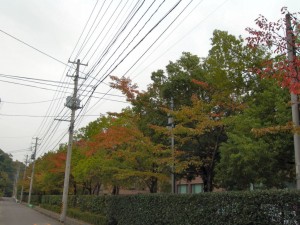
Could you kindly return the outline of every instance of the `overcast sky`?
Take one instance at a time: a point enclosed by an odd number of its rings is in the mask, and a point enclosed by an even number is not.
[[[79,59],[90,65],[81,67],[81,76],[90,76],[85,80],[80,80],[81,88],[79,92],[84,108],[76,112],[85,116],[77,118],[76,129],[85,126],[99,115],[108,112],[118,112],[129,104],[124,103],[125,99],[117,92],[108,88],[109,79],[103,79],[109,74],[117,76],[130,76],[141,89],[145,89],[150,81],[151,72],[165,68],[169,61],[175,61],[180,57],[182,52],[190,52],[201,57],[207,56],[213,31],[217,29],[228,31],[232,35],[246,37],[245,27],[255,27],[254,21],[261,13],[271,21],[281,18],[280,9],[286,5],[291,12],[300,12],[300,5],[298,0],[189,0],[183,0],[174,10],[167,14],[171,8],[175,6],[178,0],[147,0],[143,1],[131,0],[97,1],[93,0],[0,0],[0,149],[13,155],[14,160],[24,161],[26,154],[30,155],[34,137],[40,138],[37,156],[41,156],[48,151],[57,149],[59,143],[65,143],[67,139],[68,122],[62,122],[54,119],[67,119],[71,111],[64,106],[65,98],[72,93],[72,78],[65,76],[68,72],[71,76],[75,71],[68,62]],[[87,101],[92,85],[97,85],[96,91],[90,101]],[[112,42],[117,32],[122,31],[118,39]],[[122,23],[128,21],[128,26],[122,28]],[[128,20],[128,15],[133,15],[132,20]],[[135,15],[130,12],[139,9]],[[163,21],[158,23],[166,15]]]

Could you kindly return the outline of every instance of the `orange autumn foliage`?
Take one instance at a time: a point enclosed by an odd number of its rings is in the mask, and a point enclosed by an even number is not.
[[[50,159],[49,157],[49,160],[53,166],[53,168],[49,170],[51,171],[49,172],[57,173],[64,172],[65,168],[66,154],[65,152],[57,152],[55,155],[54,153]]]
[[[87,143],[88,150],[86,151],[86,155],[89,156],[93,155],[94,153],[100,149],[109,149],[111,150],[122,144],[127,143],[135,139],[141,135],[138,129],[134,128],[119,126],[113,126],[108,129],[94,136],[93,140]]]

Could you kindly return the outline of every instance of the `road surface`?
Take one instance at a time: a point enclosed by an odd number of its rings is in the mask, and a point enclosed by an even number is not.
[[[58,221],[57,221],[38,212],[24,205],[18,204],[11,198],[2,198],[0,201],[0,225],[63,225]]]

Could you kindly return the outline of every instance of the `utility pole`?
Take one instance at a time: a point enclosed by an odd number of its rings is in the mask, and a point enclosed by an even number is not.
[[[169,115],[168,118],[168,125],[170,129],[171,137],[171,143],[172,159],[171,176],[171,193],[176,193],[176,188],[175,171],[175,160],[174,143],[174,135],[173,131],[174,125],[174,121],[173,117]],[[173,112],[174,108],[174,105],[173,96],[171,99],[171,106],[170,108]]]
[[[286,14],[286,38],[287,42],[288,58],[289,63],[293,64],[294,63],[295,51],[295,40],[293,36],[293,29],[291,25],[291,16],[290,14]],[[294,133],[294,146],[295,156],[296,176],[296,186],[299,191],[300,187],[300,136],[296,133]],[[292,118],[293,123],[295,127],[299,127],[299,102],[298,95],[291,92]],[[298,82],[295,78],[292,82]]]
[[[31,159],[33,160],[32,173],[31,171],[30,186],[28,200],[28,205],[30,205],[31,199],[32,188],[33,184],[34,174],[35,164],[36,154],[38,142],[38,137],[36,137],[35,140],[36,140],[35,143],[34,153],[32,154]]]
[[[80,108],[80,101],[77,97],[78,86],[79,72],[80,65],[88,66],[86,65],[88,64],[82,64],[80,63],[80,59],[78,59],[77,62],[73,62],[69,61],[69,63],[76,64],[76,74],[74,77],[74,87],[73,96],[71,97],[67,97],[67,99],[66,106],[71,109],[71,118],[69,130],[69,136],[67,152],[66,163],[65,171],[64,184],[62,202],[62,211],[60,217],[60,222],[64,223],[65,222],[67,207],[68,196],[69,182],[71,163],[72,149],[73,141],[73,137],[75,118],[75,111]]]
[[[23,198],[24,184],[26,176],[26,172],[28,157],[28,155],[26,155],[25,165],[24,170],[23,179],[22,186],[21,190],[20,203],[22,203]]]
[[[18,190],[18,182],[20,170],[20,164],[19,164],[17,172],[15,178],[14,187],[13,192],[14,194],[13,195],[16,201],[17,201],[17,196],[18,198],[17,194]]]

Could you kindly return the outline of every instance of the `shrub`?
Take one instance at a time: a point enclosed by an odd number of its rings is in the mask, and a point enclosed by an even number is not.
[[[296,221],[300,221],[300,214],[299,210],[300,202],[300,192],[276,191],[262,191],[260,192],[234,192],[212,193],[206,193],[190,195],[152,195],[118,196],[113,196],[109,199],[108,208],[108,217],[109,225],[141,225],[139,224],[148,225],[195,225],[199,224],[208,225],[233,225],[253,225],[258,224],[262,225],[279,224],[296,224]]]
[[[281,224],[285,225],[292,224],[300,224],[300,191],[280,191],[231,192],[190,194],[179,195],[171,194],[154,194],[142,195],[120,196],[74,196],[70,197],[70,204],[76,205],[76,208],[69,207],[68,212],[69,216],[97,225],[191,225],[260,225],[276,225]],[[60,206],[61,196],[42,196],[42,202],[52,205]]]
[[[90,223],[94,225],[107,225],[106,216],[102,215],[98,215],[93,213],[87,212],[82,212],[82,211],[78,209],[71,208],[67,210],[67,215],[70,217]]]

